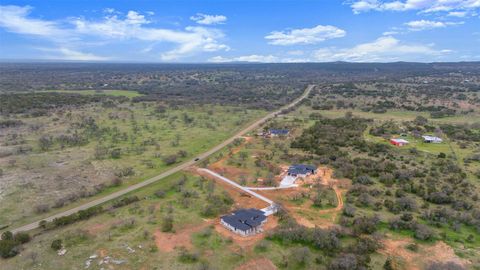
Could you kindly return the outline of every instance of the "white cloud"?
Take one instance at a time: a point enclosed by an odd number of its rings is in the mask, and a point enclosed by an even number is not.
[[[149,27],[150,22],[141,14],[135,11],[128,11],[125,17],[121,18],[117,15],[109,15],[99,20],[88,20],[84,18],[70,18],[65,21],[69,23],[61,23],[54,21],[35,19],[29,17],[32,8],[28,6],[24,7],[14,6],[0,6],[0,26],[10,32],[37,36],[53,42],[56,46],[63,48],[64,54],[79,58],[88,58],[89,54],[79,55],[74,53],[82,51],[78,48],[88,41],[91,44],[106,44],[131,40],[135,40],[147,43],[153,43],[157,44],[162,42],[173,44],[175,48],[159,53],[160,60],[171,61],[200,52],[210,52],[223,50],[227,51],[230,47],[218,41],[224,37],[223,32],[217,29],[190,26],[182,30],[176,30],[161,28]]]
[[[328,25],[318,25],[312,28],[295,29],[284,31],[272,31],[269,35],[265,36],[265,39],[269,40],[269,44],[276,45],[283,45],[308,44],[315,44],[323,41],[329,39],[344,37],[347,33],[343,30],[334,26]]]
[[[167,52],[161,53],[161,59],[165,61],[177,60],[179,58],[203,51],[209,52],[223,50],[228,51],[229,47],[225,44],[221,44],[218,40],[225,36],[220,30],[201,27],[187,27],[182,31],[168,29],[148,27],[143,25],[150,23],[143,16],[135,12],[129,12],[125,20],[120,19],[116,16],[108,17],[101,21],[87,21],[83,19],[78,19],[73,22],[76,27],[76,31],[84,35],[93,35],[100,38],[115,39],[133,39],[150,42],[164,42],[177,44],[177,47]]]
[[[453,17],[457,17],[462,18],[467,16],[468,14],[468,12],[464,11],[452,11],[448,13],[447,16]]]
[[[28,6],[21,7],[19,6],[0,6],[0,27],[4,28],[10,32],[29,35],[44,36],[63,36],[67,33],[58,27],[60,26],[55,22],[36,19],[26,18],[32,12],[32,7]]]
[[[404,43],[397,39],[391,36],[385,36],[377,39],[372,42],[360,44],[350,48],[323,48],[315,51],[313,56],[316,61],[326,62],[331,61],[373,62],[380,61],[418,61],[426,56],[439,56],[449,52],[448,50],[439,51],[432,48],[432,45],[412,44]]]
[[[42,58],[47,59],[60,60],[81,61],[103,61],[111,59],[107,57],[98,56],[94,54],[90,53],[86,53],[78,51],[63,47],[58,47],[60,48],[36,48],[39,50],[47,52],[49,54]]]
[[[111,14],[115,12],[116,10],[113,8],[104,8],[103,11],[105,13]]]
[[[382,35],[384,36],[388,36],[400,34],[399,33],[398,31],[385,31],[387,32],[383,32]]]
[[[208,15],[206,14],[198,13],[194,16],[192,16],[189,18],[193,21],[194,21],[199,24],[207,25],[222,24],[226,22],[227,21],[227,17],[223,15]]]
[[[303,55],[304,55],[304,51],[300,50],[294,50],[292,51],[291,51],[286,52],[290,55],[298,56]]]
[[[140,25],[141,24],[146,24],[150,22],[146,20],[144,15],[142,15],[135,11],[128,11],[127,15],[126,16],[126,22],[129,24],[136,24]]]
[[[298,58],[284,57],[272,55],[258,55],[256,54],[243,56],[231,57],[216,56],[209,59],[209,62],[219,63],[232,62],[256,62],[269,63],[273,62],[280,63],[284,63],[325,62],[341,61],[356,62],[378,62],[401,61],[431,61],[431,59],[438,59],[452,52],[451,50],[440,50],[434,49],[433,44],[428,45],[407,43],[401,41],[391,36],[383,36],[371,42],[364,43],[348,48],[336,48],[334,47],[318,49],[312,52],[302,52],[302,57]],[[286,52],[290,55],[298,55],[294,50],[294,53]]]
[[[480,8],[480,0],[396,0],[392,1],[372,0],[354,0],[350,5],[354,13],[358,14],[359,13],[375,10],[376,11],[407,11],[411,10],[423,12],[440,12],[459,11],[474,10]]]
[[[448,26],[459,25],[464,23],[462,22],[443,22],[439,21],[421,20],[417,20],[415,21],[411,21],[404,24],[408,26],[409,30],[413,31],[417,31],[428,30],[438,28],[444,28]]]

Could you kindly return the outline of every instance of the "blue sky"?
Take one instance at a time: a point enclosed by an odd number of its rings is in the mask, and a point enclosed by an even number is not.
[[[123,62],[222,62],[237,61],[260,62],[319,62],[340,61],[363,62],[416,61],[422,62],[445,61],[480,61],[480,0],[254,0],[191,0],[167,0],[137,1],[125,0],[80,1],[40,0],[18,1],[0,0],[0,59],[24,60],[28,59]]]

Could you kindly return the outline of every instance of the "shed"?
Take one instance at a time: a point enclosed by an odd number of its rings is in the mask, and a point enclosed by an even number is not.
[[[403,146],[409,143],[407,140],[399,138],[393,138],[389,140],[392,145],[399,146]]]
[[[425,143],[441,143],[444,141],[441,138],[433,136],[425,135],[421,137],[423,138]]]

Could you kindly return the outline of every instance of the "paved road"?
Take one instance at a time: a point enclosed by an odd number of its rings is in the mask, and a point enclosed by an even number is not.
[[[273,201],[263,196],[252,191],[248,188],[244,187],[229,179],[219,174],[208,169],[202,168],[201,168],[197,170],[202,171],[207,173],[231,185],[265,202],[271,205],[273,204]]]
[[[279,190],[284,189],[297,188],[298,186],[297,184],[293,184],[293,185],[286,186],[268,187],[244,187],[250,190]]]
[[[96,206],[117,198],[136,190],[151,184],[159,180],[169,176],[187,168],[188,167],[193,165],[200,160],[204,159],[225,147],[236,139],[255,129],[268,120],[280,114],[282,110],[293,107],[309,95],[310,91],[316,86],[312,85],[307,86],[307,87],[302,95],[291,103],[283,107],[276,111],[271,113],[251,124],[247,127],[225,141],[209,150],[197,156],[198,160],[191,160],[183,163],[156,176],[139,183],[130,186],[124,189],[86,203],[76,207],[54,215],[41,219],[49,222],[57,218],[70,215],[79,211],[87,209],[91,207]],[[38,228],[38,224],[40,220],[11,230],[14,233],[21,231],[29,231]]]

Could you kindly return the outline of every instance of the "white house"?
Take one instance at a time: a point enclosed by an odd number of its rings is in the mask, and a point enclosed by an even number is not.
[[[441,138],[433,136],[425,135],[421,137],[423,138],[425,143],[441,143],[444,141]]]

